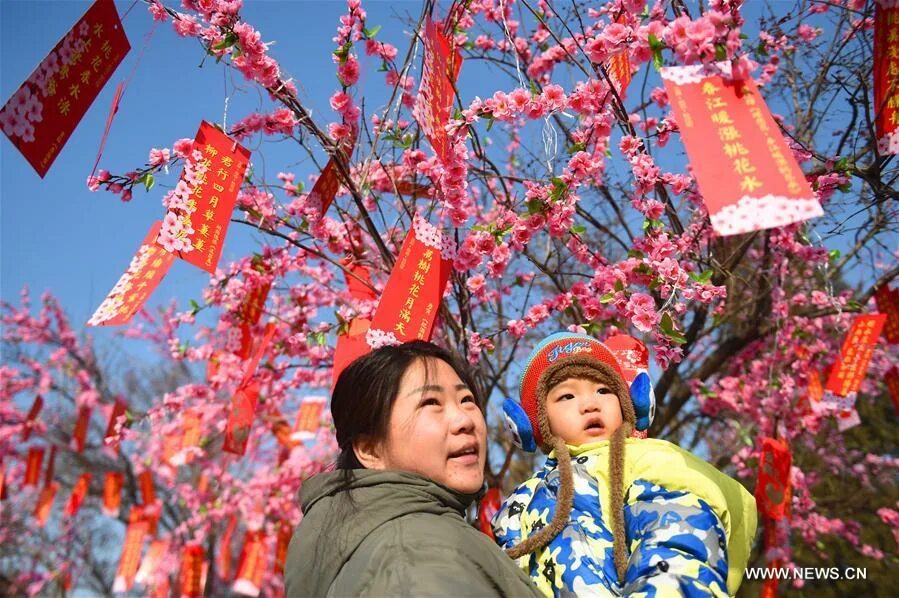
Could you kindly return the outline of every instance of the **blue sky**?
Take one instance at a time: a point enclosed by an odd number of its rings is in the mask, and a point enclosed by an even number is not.
[[[89,191],[84,183],[92,167],[116,85],[131,74],[152,24],[144,4],[139,1],[122,21],[132,49],[86,115],[42,181],[7,139],[0,140],[0,294],[4,300],[18,302],[18,291],[27,283],[35,296],[48,289],[58,297],[75,325],[83,325],[124,271],[152,222],[163,216],[162,195],[177,181],[178,171],[157,179],[157,185],[148,193],[136,188],[133,201],[124,204],[113,194]],[[177,37],[168,21],[158,25],[127,89],[106,144],[100,167],[119,174],[145,164],[150,147],[169,147],[176,139],[194,136],[201,120],[222,123],[226,97],[230,97],[227,122],[233,123],[253,109],[271,109],[271,102],[244,81],[242,75],[205,57],[196,40]],[[276,41],[271,52],[298,84],[300,96],[321,125],[333,119],[327,99],[337,86],[331,54],[337,20],[346,2],[292,0],[287,2],[249,0],[241,14],[260,31],[264,41]],[[89,2],[3,0],[0,4],[0,95],[4,102],[87,9]],[[189,299],[199,299],[209,275],[178,260],[147,305],[178,299],[179,306],[186,306]],[[301,179],[314,172],[314,167],[294,143],[269,144],[251,157],[257,172],[263,169],[271,182],[279,170],[294,170]],[[367,2],[370,27],[384,24],[380,37],[404,48],[402,26],[393,15],[419,14],[419,2]],[[220,263],[236,259],[258,248],[260,237],[244,226],[231,224]],[[376,100],[383,94],[377,64],[363,56],[362,92],[377,90]],[[116,2],[119,14],[123,16],[132,3]],[[246,143],[255,150],[258,138]],[[94,331],[103,337],[111,331]]]
[[[169,22],[160,24],[142,54],[146,34],[153,24],[143,3],[117,2],[120,16],[133,7],[123,21],[132,49],[77,128],[45,179],[41,180],[7,139],[0,140],[0,297],[17,303],[19,290],[27,284],[35,296],[48,289],[57,296],[77,327],[84,324],[123,272],[154,219],[162,218],[161,196],[177,181],[178,171],[157,179],[157,185],[149,194],[138,188],[129,204],[106,192],[90,193],[84,182],[91,170],[116,84],[134,73],[112,127],[100,167],[120,174],[144,164],[151,147],[169,147],[177,139],[194,135],[201,120],[223,123],[225,99],[229,97],[228,123],[232,124],[253,109],[269,110],[272,104],[238,73],[205,57],[197,41],[176,36]],[[345,9],[345,1],[246,0],[242,15],[261,31],[263,40],[275,42],[271,51],[298,86],[301,98],[321,126],[334,119],[327,100],[337,86],[331,54],[337,18]],[[4,102],[89,6],[89,2],[2,0],[0,4],[0,95]],[[396,44],[402,58],[408,46],[408,34],[399,17],[417,18],[422,3],[413,0],[398,2],[365,2],[369,27],[384,26],[377,38]],[[252,156],[255,170],[273,183],[278,170],[292,170],[303,180],[316,169],[295,143],[268,143]],[[176,298],[182,308],[192,299],[199,300],[209,276],[196,268],[178,260],[147,305],[152,306]],[[485,62],[466,60],[460,83],[466,103],[477,94],[484,97],[498,87],[509,91],[518,85],[511,77],[484,76]],[[363,74],[357,92],[365,96],[368,115],[387,99],[378,63],[360,51]],[[224,247],[222,264],[258,249],[263,236],[242,225],[231,225]],[[661,164],[677,172],[684,161],[679,142],[675,140],[657,156]],[[527,128],[523,144],[535,146],[542,122]],[[258,137],[246,144],[256,151]],[[103,339],[111,330],[94,330]],[[419,59],[412,72],[418,80]],[[642,85],[643,69],[634,79]],[[567,76],[559,79],[568,88]]]

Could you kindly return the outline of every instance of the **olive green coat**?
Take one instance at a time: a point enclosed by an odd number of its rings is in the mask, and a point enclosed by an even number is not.
[[[355,470],[347,492],[342,471],[321,474],[303,483],[301,501],[304,517],[295,532],[289,547],[285,569],[287,597],[412,596],[539,596],[531,582],[492,540],[464,521],[464,512],[476,497],[457,493],[424,477],[412,473],[395,471]]]

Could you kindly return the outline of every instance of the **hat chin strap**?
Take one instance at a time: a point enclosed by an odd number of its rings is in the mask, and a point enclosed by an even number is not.
[[[624,515],[624,487],[623,478],[625,443],[625,439],[631,436],[634,426],[629,422],[623,422],[621,426],[612,434],[609,447],[610,507],[612,520],[613,544],[613,559],[620,583],[624,586],[627,564],[629,559],[626,541]]]
[[[553,517],[549,524],[517,545],[505,551],[509,557],[516,559],[544,547],[563,530],[569,519],[573,501],[573,480],[570,455],[566,444],[560,437],[551,437],[553,447],[555,451],[561,480],[556,507]],[[544,436],[544,444],[550,439]]]

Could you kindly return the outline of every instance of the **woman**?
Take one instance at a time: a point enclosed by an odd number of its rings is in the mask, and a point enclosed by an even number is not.
[[[486,424],[470,378],[451,355],[433,344],[417,341],[394,347],[383,347],[356,360],[342,372],[333,391],[331,406],[340,451],[336,471],[319,475],[303,483],[301,500],[304,516],[290,544],[285,571],[287,596],[538,596],[530,581],[489,538],[465,522],[464,513],[482,488],[486,451]]]

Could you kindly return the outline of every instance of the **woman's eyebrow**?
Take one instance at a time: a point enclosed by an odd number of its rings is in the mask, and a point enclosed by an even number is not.
[[[430,384],[424,385],[409,392],[407,396],[419,393],[430,391],[442,392],[446,389],[441,385],[437,385]],[[455,386],[455,391],[468,390],[468,386],[464,383],[460,383]]]
[[[429,391],[433,391],[442,392],[444,389],[444,387],[440,385],[427,384],[429,385],[424,385],[409,392],[407,396],[412,395],[417,393],[421,393]]]

